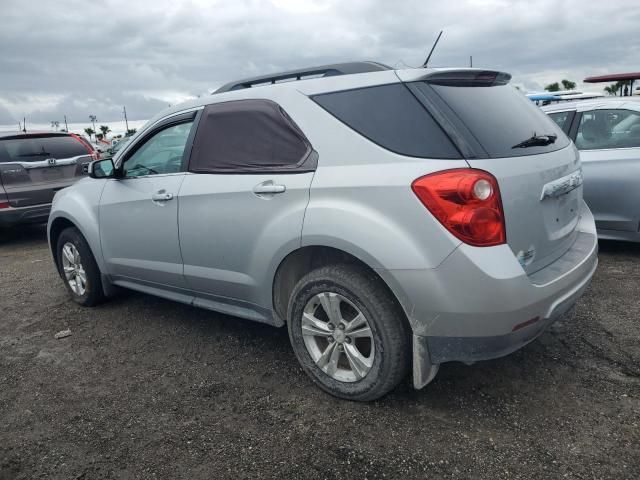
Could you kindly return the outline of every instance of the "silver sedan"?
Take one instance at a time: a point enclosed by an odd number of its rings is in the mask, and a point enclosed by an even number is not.
[[[585,101],[560,103],[542,108],[564,131],[573,141],[580,151],[584,176],[584,198],[594,215],[599,238],[640,242],[640,97],[616,97]]]

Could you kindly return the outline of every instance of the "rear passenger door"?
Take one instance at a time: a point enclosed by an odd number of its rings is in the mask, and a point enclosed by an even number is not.
[[[187,174],[179,193],[179,231],[185,278],[190,287],[197,292],[196,305],[231,312],[263,322],[271,309],[271,283],[268,277],[272,263],[278,256],[299,246],[304,213],[309,199],[309,189],[317,161],[317,155],[300,129],[278,104],[265,100],[242,100],[209,105],[203,111],[196,135]]]
[[[639,186],[640,172],[640,112],[622,109],[597,109],[582,113],[578,121],[575,143],[581,153],[584,176],[584,198],[594,214],[598,230],[626,231],[637,232],[640,225],[640,190]]]

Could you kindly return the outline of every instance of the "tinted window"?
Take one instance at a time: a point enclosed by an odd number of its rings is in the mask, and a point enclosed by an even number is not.
[[[472,86],[459,86],[429,85],[422,83],[415,84],[427,97],[433,91],[442,98],[465,125],[490,156],[494,158],[538,154],[558,150],[569,145],[569,140],[559,127],[532,102],[510,85]],[[531,146],[527,148],[514,147],[535,135],[541,136],[549,134],[558,135],[555,142],[545,146]]]
[[[608,110],[596,110],[583,113],[578,129],[575,143],[578,148],[583,150],[640,147],[640,113],[628,110],[612,109]]]
[[[124,163],[124,176],[131,177],[160,174],[176,173],[181,171],[184,151],[185,147],[193,122],[192,121],[168,127],[156,133],[142,144]]]
[[[273,102],[265,100],[242,100],[208,105],[203,111],[191,155],[189,170],[197,172],[254,171],[296,169],[304,163],[311,149],[303,134],[280,106]]]
[[[77,139],[73,137],[65,135],[58,136],[28,137],[16,139],[9,139],[0,141],[0,161],[11,162],[29,162],[40,161],[50,158],[62,159],[85,155],[89,155],[88,148]]]
[[[443,131],[423,106],[403,84],[393,84],[318,95],[313,98],[318,104],[347,125],[370,140],[388,150],[404,155],[418,157],[451,159],[460,158],[460,154]]]
[[[548,113],[548,116],[567,134],[571,123],[571,119],[572,119],[575,112],[573,111],[567,111],[563,112]]]

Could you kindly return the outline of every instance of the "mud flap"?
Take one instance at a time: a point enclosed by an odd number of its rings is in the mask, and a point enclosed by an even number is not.
[[[433,364],[430,357],[428,347],[427,337],[413,335],[413,385],[415,389],[420,389],[424,387],[434,379],[439,369],[440,364]]]

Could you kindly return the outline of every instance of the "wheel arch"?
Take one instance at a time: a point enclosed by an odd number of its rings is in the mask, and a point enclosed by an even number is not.
[[[56,253],[56,249],[58,241],[59,236],[65,229],[70,228],[78,228],[76,224],[67,218],[62,216],[59,216],[51,221],[48,231],[49,245],[57,270],[60,271],[60,266],[58,261],[58,257]]]
[[[272,301],[274,314],[281,320],[282,324],[286,323],[288,315],[287,309],[290,295],[297,282],[308,272],[319,267],[332,264],[342,263],[359,265],[375,277],[388,291],[391,297],[402,310],[404,314],[403,320],[412,332],[411,322],[409,321],[412,307],[408,299],[400,287],[384,269],[373,267],[377,263],[372,259],[365,260],[360,256],[339,248],[319,244],[317,245],[305,245],[294,250],[281,260],[275,272],[272,284]]]

